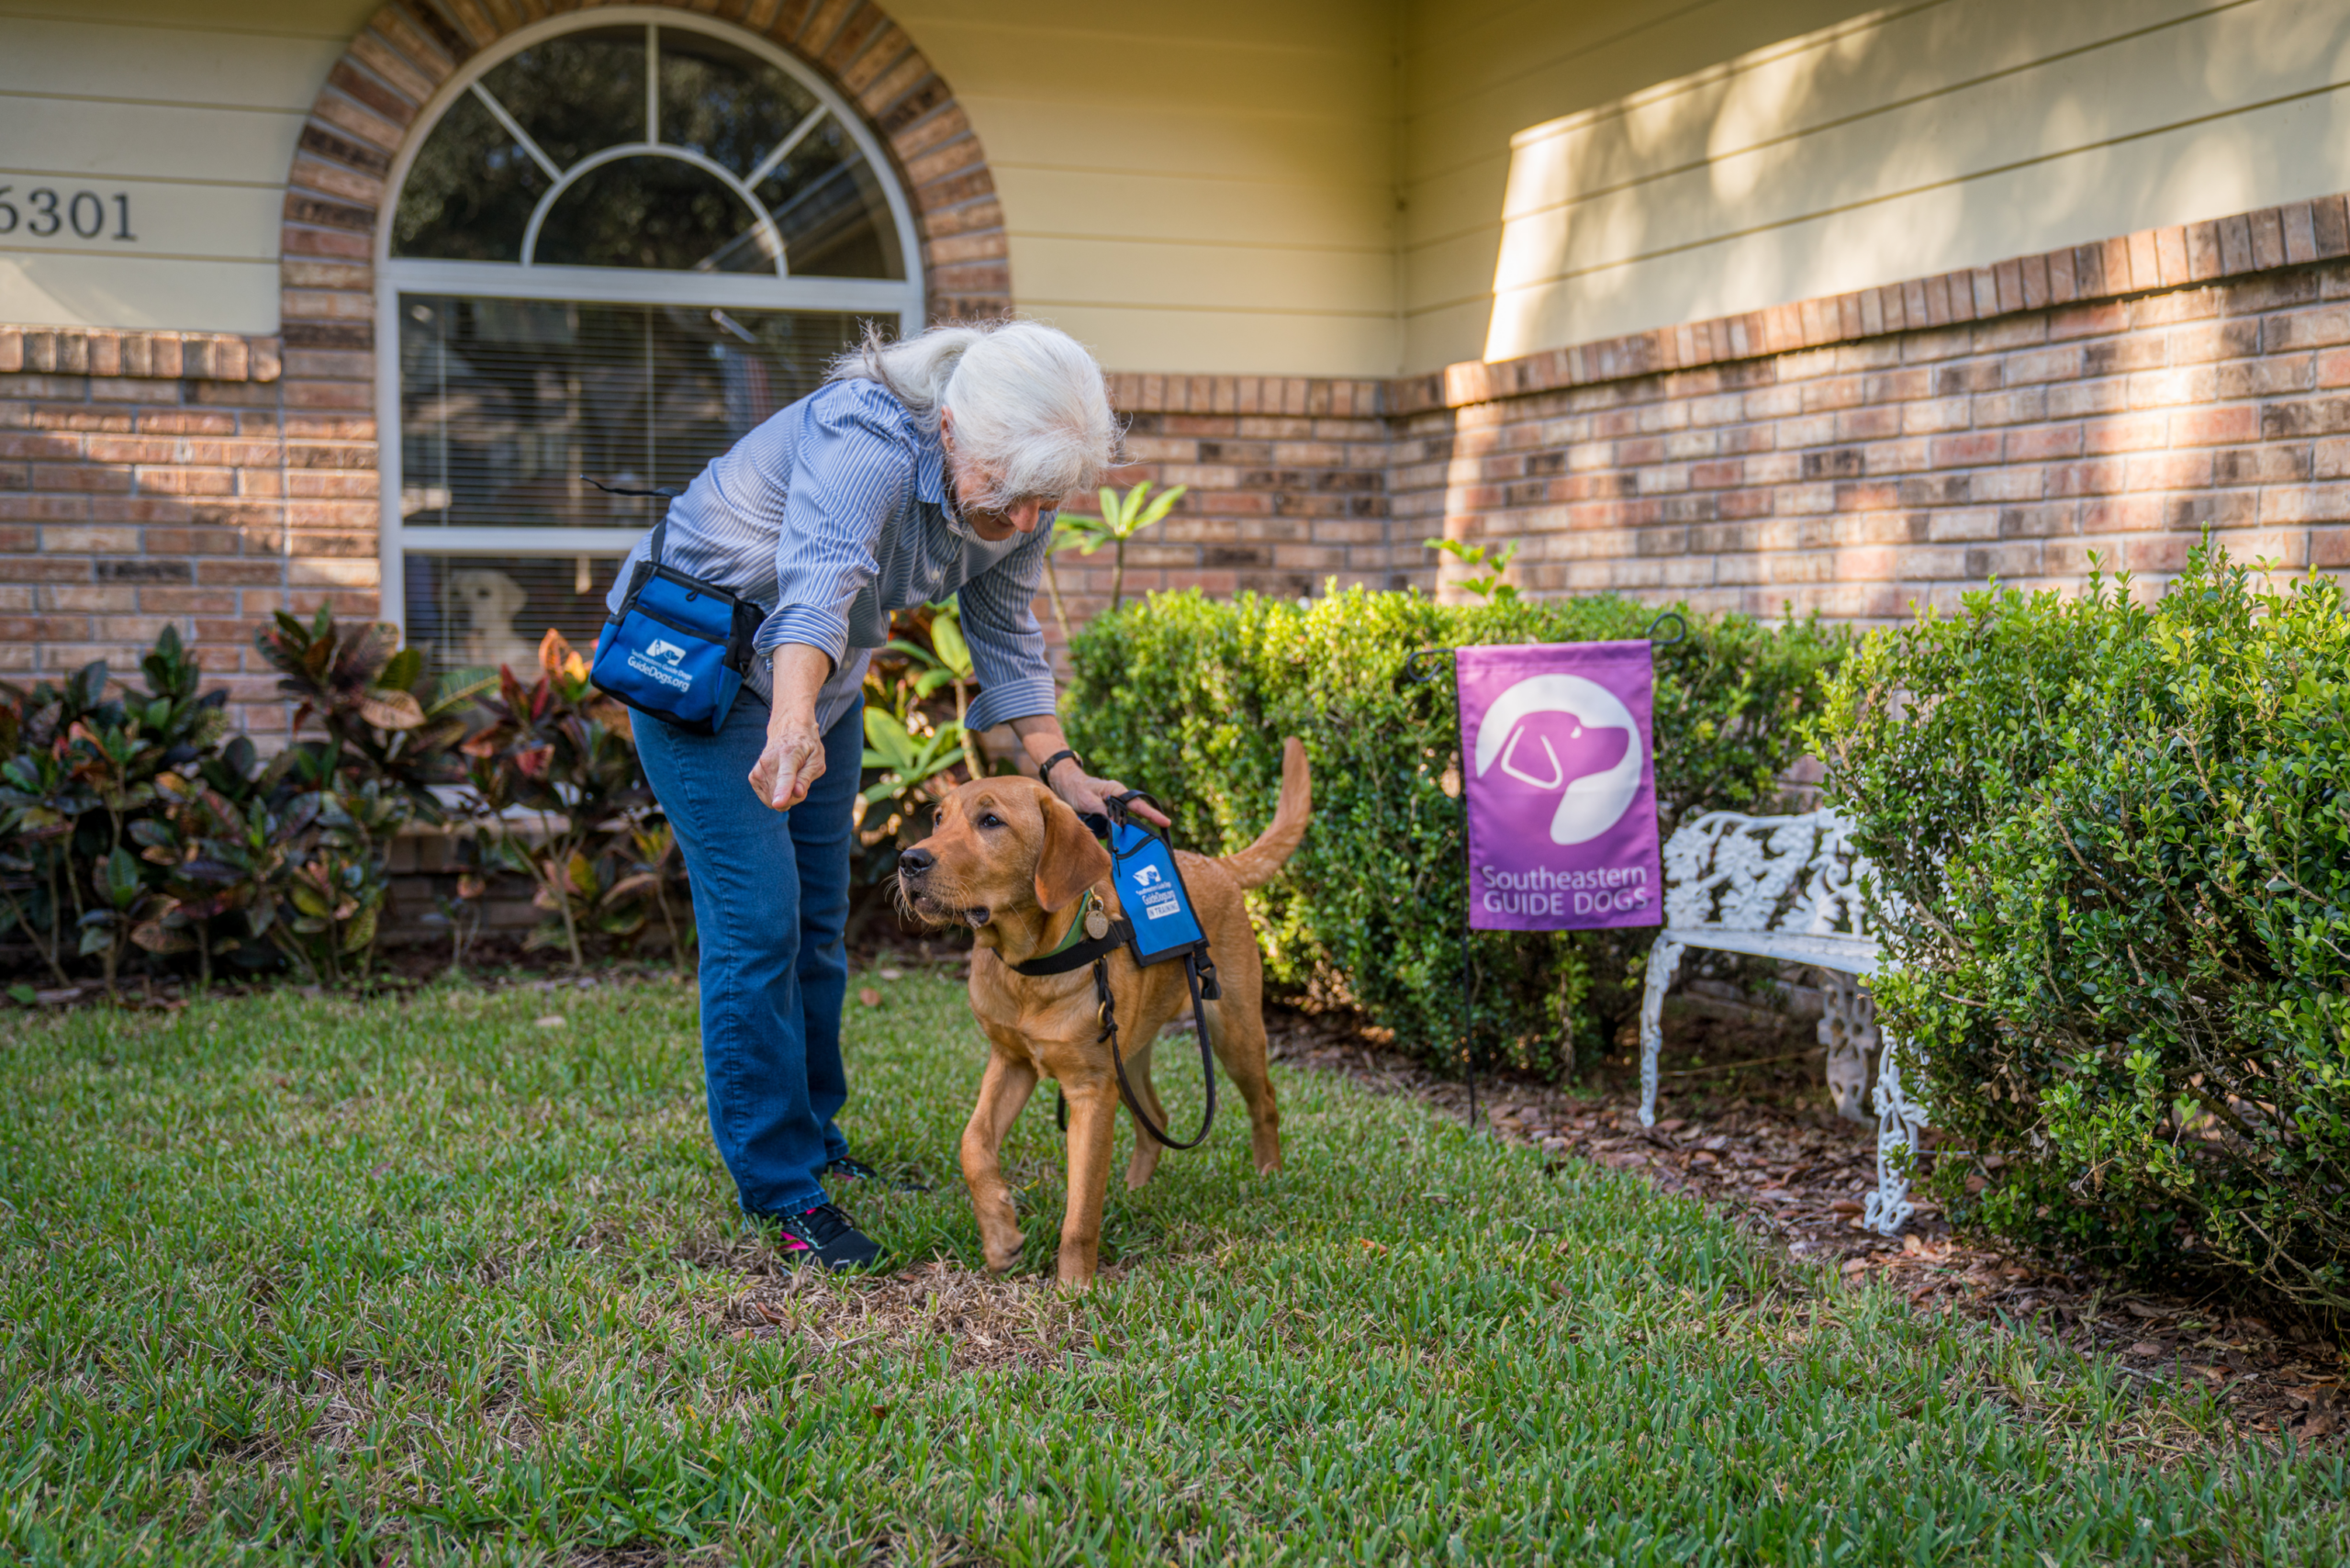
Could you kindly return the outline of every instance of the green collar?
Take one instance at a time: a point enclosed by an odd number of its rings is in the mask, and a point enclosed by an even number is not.
[[[1096,896],[1090,887],[1085,891],[1067,932],[1056,947],[1043,957],[1049,958],[1067,950],[1086,937],[1086,917],[1095,905]]]

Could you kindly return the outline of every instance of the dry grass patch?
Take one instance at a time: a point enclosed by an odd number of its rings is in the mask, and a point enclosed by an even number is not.
[[[936,1258],[887,1276],[830,1276],[810,1268],[789,1272],[769,1269],[746,1289],[722,1298],[704,1298],[688,1309],[698,1323],[733,1338],[792,1340],[828,1361],[870,1362],[878,1359],[925,1361],[939,1355],[953,1372],[1058,1366],[1097,1352],[1096,1332],[1082,1322],[1079,1299],[1035,1277],[997,1277]]]

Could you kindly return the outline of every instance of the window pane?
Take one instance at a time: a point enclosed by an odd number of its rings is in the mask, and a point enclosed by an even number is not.
[[[536,677],[538,645],[548,629],[559,630],[584,657],[590,657],[605,615],[603,601],[621,560],[617,557],[509,558],[409,554],[404,557],[406,627],[408,645],[421,649],[435,671],[509,666],[527,682]]]
[[[661,141],[692,150],[745,177],[819,104],[811,93],[780,69],[747,52],[709,36],[671,28],[659,34]]]
[[[829,118],[803,140],[755,192],[771,211],[786,246],[786,271],[794,275],[900,279],[906,275],[896,229],[877,175],[838,119]]]
[[[851,315],[402,296],[401,308],[402,514],[409,526],[650,526],[654,502],[604,495],[578,480],[582,473],[613,483],[684,487],[711,459],[767,417],[818,386],[831,359],[858,340],[862,323]]]
[[[645,140],[645,28],[632,25],[568,33],[526,49],[487,73],[481,83],[561,171],[607,145]]]
[[[422,147],[403,187],[393,227],[391,252],[393,255],[474,261],[518,261],[531,210],[551,181],[475,95],[468,93],[453,102]]]
[[[734,272],[774,272],[774,258],[752,211],[724,183],[706,170],[670,157],[646,155],[625,158],[590,171],[564,192],[549,211],[530,260],[537,263]]]

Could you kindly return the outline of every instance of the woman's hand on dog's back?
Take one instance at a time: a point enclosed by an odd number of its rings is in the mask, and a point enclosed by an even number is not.
[[[1056,793],[1082,817],[1106,815],[1108,800],[1126,791],[1129,787],[1120,780],[1101,778],[1080,773],[1074,767],[1057,769],[1053,783]],[[1169,825],[1169,819],[1145,801],[1135,801],[1128,805],[1134,814],[1162,827]]]

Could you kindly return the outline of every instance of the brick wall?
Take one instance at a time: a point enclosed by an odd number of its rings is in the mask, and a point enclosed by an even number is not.
[[[1375,380],[1120,375],[1110,377],[1113,401],[1128,421],[1127,451],[1134,463],[1110,476],[1120,487],[1143,479],[1191,487],[1169,520],[1128,547],[1125,594],[1196,588],[1219,596],[1248,589],[1290,597],[1317,593],[1327,577],[1387,587],[1397,543],[1390,535],[1385,490],[1393,442],[1383,408],[1384,384]],[[1080,622],[1108,605],[1113,569],[1106,547],[1089,558],[1063,552],[1056,567],[1071,618]]]
[[[257,734],[283,733],[288,715],[250,645],[253,628],[277,608],[308,610],[330,601],[344,615],[374,615],[377,570],[372,500],[363,524],[341,511],[345,495],[375,495],[373,423],[334,411],[292,408],[277,341],[196,334],[0,329],[0,678],[53,678],[98,657],[127,673],[167,622],[198,648],[209,676],[230,688],[243,722]]]
[[[1884,621],[1997,578],[2015,586],[2073,586],[2102,559],[2159,581],[2209,528],[2237,557],[2332,569],[2350,566],[2350,214],[2337,198],[1536,356],[1397,381],[1119,375],[1111,378],[1136,463],[1114,478],[1191,486],[1175,515],[1129,552],[1127,590],[1318,592],[1323,582],[1437,586],[1430,535],[1522,542],[1514,578],[1531,593],[1625,592],[1774,616],[1785,609]],[[324,346],[291,319],[286,341],[0,329],[0,676],[55,675],[103,655],[125,666],[167,618],[192,637],[256,732],[281,732],[287,717],[250,650],[251,629],[278,606],[375,611],[375,461],[366,353]],[[1060,556],[1065,599],[1080,622],[1108,601],[1110,557]]]
[[[2206,529],[2238,559],[2266,558],[2288,569],[2350,566],[2350,227],[2340,197],[2120,239],[1930,279],[1389,385],[1395,456],[1387,477],[1398,571],[1425,583],[1435,574],[1407,545],[1427,535],[1522,542],[1514,578],[1532,593],[1624,592],[1774,617],[1785,607],[1870,621],[1897,618],[1997,578],[2014,587],[2072,587],[2099,560],[2154,582],[2178,568]]]

